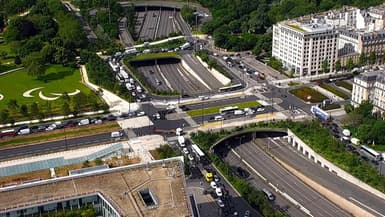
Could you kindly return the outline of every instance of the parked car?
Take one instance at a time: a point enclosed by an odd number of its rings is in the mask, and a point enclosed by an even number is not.
[[[216,195],[219,197],[223,196],[223,195],[222,191],[220,187],[217,187],[215,190]]]
[[[220,181],[220,177],[219,176],[215,174],[214,176],[214,180],[215,182],[219,182]]]
[[[183,148],[182,151],[184,154],[188,155],[189,153],[189,152],[187,148]]]
[[[194,159],[194,157],[190,154],[187,155],[187,156],[190,161],[193,161]]]

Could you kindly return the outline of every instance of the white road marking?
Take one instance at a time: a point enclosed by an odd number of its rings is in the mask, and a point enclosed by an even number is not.
[[[369,210],[373,212],[377,215],[380,216],[385,217],[385,215],[384,215],[370,207],[363,203],[352,197],[349,197],[349,199],[355,202]]]

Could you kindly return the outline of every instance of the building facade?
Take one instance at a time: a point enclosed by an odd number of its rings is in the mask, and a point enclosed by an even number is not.
[[[283,21],[274,25],[273,30],[272,55],[281,61],[286,69],[294,71],[296,76],[314,75],[325,72],[325,68],[321,67],[326,60],[328,64],[326,72],[333,72],[336,61],[340,60],[342,66],[346,65],[350,58],[357,64],[360,55],[368,56],[372,53],[379,57],[385,54],[385,6],[381,5],[363,10],[352,7],[345,7],[338,10],[334,10],[310,16],[295,18],[297,19]]]
[[[373,105],[373,112],[379,112],[383,113],[385,110],[385,71],[372,71],[370,72],[366,72],[359,75],[354,78],[353,83],[352,96],[351,103],[354,107],[358,107],[363,101],[370,101]]]

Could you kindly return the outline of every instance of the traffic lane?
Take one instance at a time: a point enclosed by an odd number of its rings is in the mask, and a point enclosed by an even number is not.
[[[256,189],[260,190],[264,189],[262,188],[268,189],[272,192],[274,192],[274,190],[268,184],[264,182],[254,173],[246,166],[242,163],[240,159],[233,154],[232,153],[225,156],[224,160],[229,163],[230,166],[238,167],[239,166],[248,171],[251,175],[252,176],[246,180]],[[270,203],[277,209],[282,211],[290,216],[301,217],[306,217],[307,215],[292,204],[287,201],[284,197],[279,194],[274,194],[275,198],[274,202]]]
[[[184,55],[183,54],[182,58],[198,76],[204,81],[205,81],[208,86],[213,90],[217,89],[224,86],[220,81],[215,78],[199,61],[195,56],[188,54]]]
[[[367,211],[372,212],[375,210],[385,216],[385,201],[382,199],[376,196],[345,180],[338,177],[321,167],[317,164],[312,161],[299,153],[290,146],[286,141],[280,140],[274,140],[270,142],[271,148],[271,152],[279,158],[283,160],[294,168],[298,169],[308,177],[316,181],[320,184],[326,187],[330,190],[344,197],[349,200],[349,198],[353,198],[359,201],[372,209]],[[373,213],[377,215],[379,213]],[[268,142],[267,139],[264,141]]]
[[[34,155],[52,152],[54,151],[65,150],[65,149],[79,147],[88,145],[101,143],[111,141],[111,134],[110,132],[104,133],[87,136],[75,138],[71,138],[62,140],[55,141],[42,143],[16,147],[12,148],[0,149],[0,160],[3,160],[30,155]]]
[[[244,198],[238,196],[236,192],[226,180],[215,168],[210,165],[209,165],[205,168],[211,171],[212,171],[219,176],[220,180],[218,183],[223,186],[223,188],[227,190],[230,196],[226,199],[222,197],[224,204],[225,202],[225,207],[221,211],[225,214],[221,216],[227,216],[231,215],[235,212],[237,212],[239,216],[243,215],[247,209],[251,212],[251,216],[262,216],[254,210],[247,202]],[[211,187],[204,179],[202,175],[201,181],[202,180],[206,189],[210,189]]]
[[[305,184],[299,179],[287,171],[277,163],[256,145],[252,143],[246,143],[235,148],[236,152],[255,169],[281,190],[289,195],[305,207],[315,216],[328,216],[332,217],[339,216],[352,216],[329,201],[317,192]]]
[[[266,86],[269,88],[267,92],[260,93],[267,98],[280,98],[282,101],[279,105],[285,109],[289,109],[293,106],[297,107],[295,108],[300,108],[309,114],[310,110],[311,104],[308,104],[303,101],[290,93],[289,92],[290,88],[288,89],[281,89],[271,85]]]
[[[270,106],[266,106],[264,111],[258,112],[253,113],[255,114],[241,115],[234,115],[233,113],[229,114],[226,114],[222,115],[219,113],[204,115],[196,116],[192,117],[193,120],[198,123],[211,122],[215,122],[215,116],[221,116],[225,119],[222,122],[222,124],[229,121],[230,120],[239,119],[239,120],[243,119],[247,119],[254,118],[257,116],[255,115],[266,114],[272,111],[270,110],[273,109],[273,111],[277,111],[272,107]]]
[[[192,104],[186,105],[184,106],[189,110],[202,109],[202,107],[204,108],[208,108],[218,106],[231,106],[232,104],[245,102],[252,101],[256,100],[254,101],[260,100],[254,95],[251,95],[247,96],[233,98],[225,99],[218,99],[203,100],[199,103]]]

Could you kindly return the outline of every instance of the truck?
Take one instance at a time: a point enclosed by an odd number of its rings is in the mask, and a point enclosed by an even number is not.
[[[317,106],[311,106],[311,110],[310,110],[313,115],[322,121],[331,121],[331,118],[329,114]]]
[[[177,128],[176,130],[176,134],[177,136],[181,136],[183,133],[183,129],[181,128]]]
[[[185,147],[185,138],[182,136],[178,136],[178,142],[181,147]]]

